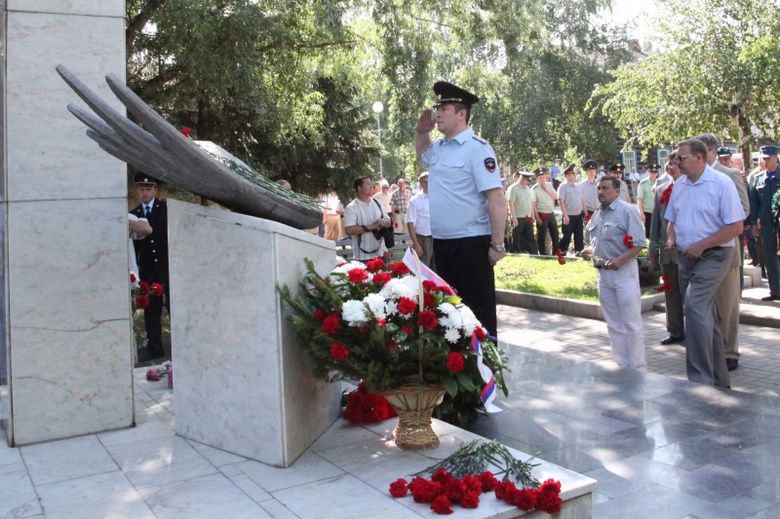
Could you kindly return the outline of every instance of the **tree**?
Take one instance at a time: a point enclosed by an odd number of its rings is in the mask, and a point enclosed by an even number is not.
[[[778,92],[774,78],[780,65],[776,35],[780,26],[780,20],[774,0],[660,0],[657,28],[661,50],[641,62],[629,65],[618,71],[614,82],[601,86],[594,95],[594,105],[614,122],[625,139],[647,145],[671,143],[706,131],[724,135],[739,143],[746,157],[750,157],[750,148],[760,136],[776,138],[778,134]]]

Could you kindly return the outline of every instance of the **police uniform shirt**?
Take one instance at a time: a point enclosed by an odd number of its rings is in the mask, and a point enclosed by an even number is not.
[[[565,206],[568,216],[576,216],[582,214],[582,192],[580,188],[577,184],[570,184],[567,182],[561,184],[558,189],[559,204],[562,202]]]
[[[643,212],[648,213],[652,213],[654,208],[654,195],[652,190],[654,186],[654,182],[647,178],[639,183],[637,191],[637,199],[641,199],[643,203]]]
[[[591,244],[594,249],[594,265],[602,265],[607,260],[615,259],[624,253],[628,248],[624,241],[626,236],[631,236],[634,246],[646,247],[646,237],[644,227],[636,207],[617,198],[605,209],[600,205],[594,213],[586,227],[591,238]]]
[[[586,179],[579,184],[580,189],[588,211],[595,211],[599,205],[597,194],[598,181],[596,180],[592,181]]]
[[[518,182],[511,187],[508,192],[506,197],[507,201],[513,205],[515,212],[515,216],[519,219],[533,216],[531,188],[528,185],[524,186]]]
[[[491,231],[487,196],[482,192],[502,187],[496,155],[492,147],[484,140],[476,136],[470,127],[449,140],[440,139],[432,143],[422,156],[421,161],[429,171],[429,195],[432,236],[436,239],[452,239],[490,235]]]
[[[537,182],[531,189],[532,195],[532,199],[536,204],[537,212],[542,213],[553,213],[554,203],[552,196],[548,191],[553,189],[551,183],[545,184],[545,188],[542,188],[541,184]]]

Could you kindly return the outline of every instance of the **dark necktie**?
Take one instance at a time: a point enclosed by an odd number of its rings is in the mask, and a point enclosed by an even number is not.
[[[147,218],[150,216],[151,212],[151,207],[147,205],[145,208],[144,217]]]

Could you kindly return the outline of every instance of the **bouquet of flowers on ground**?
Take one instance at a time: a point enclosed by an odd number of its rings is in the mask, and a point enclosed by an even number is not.
[[[315,374],[327,380],[337,380],[342,377],[364,381],[369,391],[396,389],[410,385],[442,384],[446,389],[445,401],[436,409],[436,416],[448,419],[475,419],[477,411],[483,408],[483,390],[494,390],[493,383],[508,394],[503,378],[506,361],[501,350],[490,340],[472,312],[449,287],[420,279],[402,262],[387,266],[381,258],[365,263],[353,262],[340,264],[324,278],[315,271],[311,261],[306,260],[307,271],[298,297],[293,297],[288,287],[279,287],[282,300],[292,311],[291,319],[304,346],[315,360]],[[491,370],[494,380],[487,383],[483,375],[485,366]]]

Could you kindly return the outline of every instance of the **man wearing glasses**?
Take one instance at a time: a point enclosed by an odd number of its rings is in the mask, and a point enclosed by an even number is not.
[[[719,316],[715,308],[716,293],[731,264],[735,238],[741,234],[745,217],[735,185],[727,176],[713,170],[708,164],[708,151],[706,145],[698,139],[689,139],[680,143],[676,160],[683,175],[675,183],[665,216],[668,221],[666,249],[671,254],[676,254],[679,262],[679,285],[684,304],[686,337],[686,366],[688,379],[695,382],[729,388],[730,383]]]

